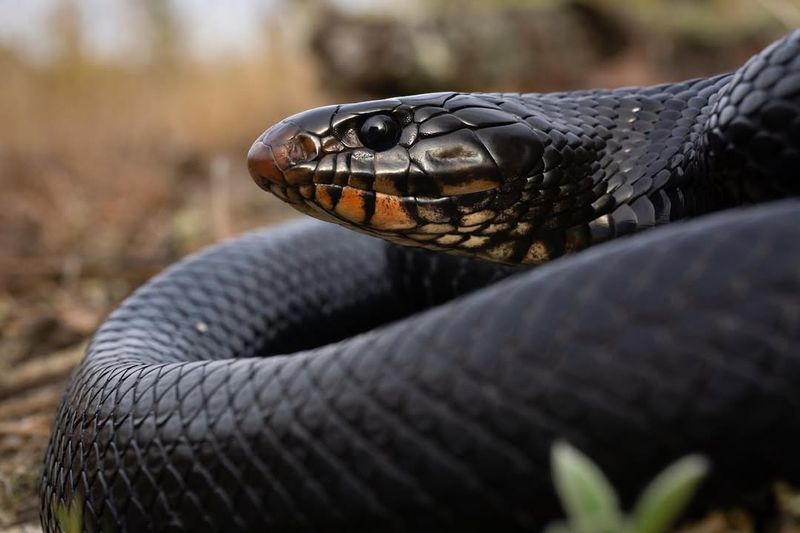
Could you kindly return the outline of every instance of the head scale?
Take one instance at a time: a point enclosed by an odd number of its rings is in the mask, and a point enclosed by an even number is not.
[[[317,108],[285,119],[265,132],[251,147],[248,166],[255,182],[302,212],[398,243],[478,256],[501,262],[537,262],[537,257],[530,256],[537,222],[531,217],[541,193],[536,187],[543,179],[545,137],[515,112],[504,110],[488,95],[439,93]]]

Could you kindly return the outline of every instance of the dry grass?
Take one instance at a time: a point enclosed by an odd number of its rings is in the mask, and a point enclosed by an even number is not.
[[[81,344],[110,309],[142,281],[189,251],[240,231],[291,216],[291,210],[254,187],[243,163],[250,143],[262,130],[283,116],[323,102],[304,62],[253,61],[217,66],[187,66],[178,71],[76,63],[41,70],[23,64],[10,55],[0,53],[0,180],[0,326],[0,512],[0,528],[35,519],[38,505],[34,495],[51,420],[67,373],[81,357]]]
[[[7,337],[34,329],[59,330],[42,317],[53,313],[80,336],[90,332],[111,301],[116,301],[142,280],[186,252],[243,229],[286,216],[290,211],[260,192],[252,185],[244,166],[245,153],[255,136],[278,118],[321,101],[300,64],[241,63],[221,68],[187,67],[178,73],[81,64],[39,71],[0,56],[0,67],[5,75],[0,87],[0,140],[0,218],[0,326]],[[18,324],[21,303],[39,308],[37,324]],[[22,358],[36,349],[15,347],[13,351]],[[59,344],[68,345],[75,340],[68,335]],[[17,359],[5,353],[2,361]]]

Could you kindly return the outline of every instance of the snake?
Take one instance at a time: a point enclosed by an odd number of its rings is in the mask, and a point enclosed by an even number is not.
[[[68,514],[83,531],[439,531],[536,531],[561,514],[550,471],[550,447],[560,439],[585,452],[607,473],[627,506],[647,480],[672,460],[689,453],[703,454],[712,467],[694,502],[699,510],[750,504],[777,482],[800,482],[800,100],[800,30],[784,36],[732,73],[655,86],[553,93],[436,93],[320,107],[286,118],[258,137],[247,156],[254,182],[310,217],[232,238],[182,260],[140,287],[100,325],[70,380],[55,418],[41,480],[42,529],[59,532]]]

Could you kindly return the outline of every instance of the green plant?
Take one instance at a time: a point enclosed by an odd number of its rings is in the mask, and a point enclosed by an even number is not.
[[[709,469],[705,458],[697,455],[689,455],[675,462],[653,479],[640,495],[630,515],[626,516],[620,511],[618,498],[614,489],[597,465],[577,449],[564,442],[556,442],[552,448],[551,456],[552,474],[556,490],[567,516],[567,521],[550,524],[545,533],[661,533],[667,530],[678,518]]]
[[[55,504],[54,511],[56,521],[62,533],[80,533],[83,531],[82,514],[82,505],[81,500],[77,495],[72,498],[68,507],[60,503]]]

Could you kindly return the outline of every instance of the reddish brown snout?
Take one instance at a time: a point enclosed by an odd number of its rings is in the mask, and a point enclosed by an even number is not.
[[[313,137],[304,133],[296,126],[289,122],[282,122],[267,130],[252,146],[248,153],[248,169],[255,182],[264,189],[268,189],[270,183],[280,185],[287,186],[286,171],[297,165],[314,159],[318,153],[318,147]]]

